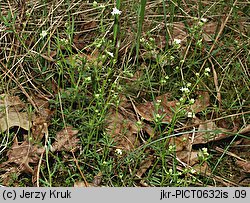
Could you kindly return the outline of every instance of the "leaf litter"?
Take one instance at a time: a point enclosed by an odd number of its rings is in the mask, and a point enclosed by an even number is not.
[[[123,96],[119,96],[123,99],[118,108],[112,108],[107,118],[107,131],[113,138],[116,144],[116,148],[122,149],[126,151],[133,151],[147,142],[138,135],[142,132],[148,133],[149,137],[157,139],[157,135],[154,131],[150,124],[154,122],[156,114],[163,115],[160,121],[164,124],[169,124],[175,114],[177,100],[169,100],[170,96],[169,94],[164,94],[155,98],[155,101],[133,104],[129,104],[129,101]],[[200,158],[201,156],[201,150],[194,149],[193,146],[205,145],[209,143],[219,141],[231,137],[235,131],[235,129],[227,129],[222,127],[218,127],[216,123],[213,120],[203,121],[194,116],[193,121],[197,127],[197,130],[192,133],[187,134],[183,133],[183,135],[176,137],[172,137],[167,141],[166,149],[172,146],[174,147],[177,159],[183,167],[192,167],[197,172],[204,175],[211,174],[211,169],[206,161],[201,162]],[[197,97],[195,103],[186,107],[187,112],[192,111],[195,115],[201,112],[211,105],[210,102],[210,94],[206,91],[196,91]],[[153,155],[149,155],[146,159],[142,161],[136,175],[141,179],[148,169],[153,166],[154,160]],[[249,171],[249,162],[241,162],[237,161],[238,167],[242,167],[244,171]],[[248,132],[249,125],[240,131],[243,132]],[[225,185],[226,183],[218,177],[215,177]],[[139,120],[141,124],[139,128],[136,124]],[[147,185],[142,179],[141,185]],[[159,105],[155,105],[157,101]],[[148,128],[151,130],[146,130]]]
[[[110,109],[107,119],[107,131],[113,138],[116,144],[116,148],[122,149],[126,151],[133,151],[146,142],[141,136],[143,133],[148,134],[150,138],[158,139],[157,135],[151,125],[154,121],[157,114],[162,115],[161,122],[165,124],[171,123],[177,106],[175,100],[169,102],[169,94],[163,94],[152,101],[131,105],[127,100],[120,105],[118,109],[114,108]],[[0,116],[0,130],[4,132],[15,126],[19,127],[27,131],[31,130],[31,135],[32,139],[39,143],[48,133],[49,120],[54,111],[50,110],[47,102],[38,99],[35,103],[39,108],[39,114],[31,114],[25,111],[25,104],[17,97],[11,97],[7,95],[1,95],[0,104],[1,109]],[[190,133],[175,137],[171,137],[168,141],[166,148],[172,145],[175,146],[176,154],[179,161],[188,166],[195,166],[199,161],[199,151],[195,151],[192,147],[194,145],[205,144],[230,137],[232,131],[222,127],[218,127],[214,121],[204,121],[194,118],[195,123],[199,127],[195,134]],[[19,174],[22,172],[35,173],[30,164],[37,165],[44,148],[29,140],[28,136],[24,136],[26,137],[24,141],[18,142],[18,138],[16,137],[11,148],[7,153],[8,160],[1,164],[1,169],[5,168],[7,172],[0,177],[7,177],[6,174],[16,172]],[[76,136],[78,131],[69,126],[57,133],[55,141],[51,146],[51,152],[64,151],[71,151],[77,148],[79,140]],[[206,109],[210,104],[210,97],[207,91],[198,92],[198,98],[193,105],[189,106],[186,111],[190,111],[196,114]],[[175,22],[172,29],[170,45],[175,38],[185,42],[189,35],[183,22]],[[203,28],[203,40],[207,42],[213,41],[218,26],[216,22],[206,22]],[[143,161],[138,169],[137,176],[141,178],[152,165],[154,157],[150,155],[147,160]],[[85,47],[86,39],[80,34],[74,36],[73,41],[77,49],[81,49]],[[249,161],[238,161],[235,163],[246,172],[249,172]],[[102,175],[98,174],[93,181],[93,186],[100,186]],[[96,27],[96,23],[93,21],[83,26],[90,30]],[[243,129],[238,133],[245,134],[249,132],[249,125]],[[52,51],[49,60],[53,61],[56,52]],[[164,40],[159,40],[161,44],[157,47],[163,48]],[[160,105],[156,108],[155,103],[159,101]],[[19,167],[11,166],[12,163],[16,164]],[[205,173],[205,168],[201,170]],[[184,46],[185,43],[180,44]],[[8,168],[4,167],[8,165]]]
[[[14,137],[12,147],[7,151],[6,155],[8,160],[0,164],[0,177],[5,185],[9,185],[11,183],[12,175],[15,174],[18,176],[24,173],[33,175],[33,180],[36,180],[36,176],[38,163],[45,151],[45,147],[49,147],[48,143],[42,144],[42,140],[48,136],[48,128],[53,111],[50,110],[48,100],[34,95],[33,98],[39,112],[31,113],[26,112],[26,104],[20,100],[18,96],[1,95],[0,104],[1,111],[0,114],[0,125],[2,133],[6,131],[10,131],[13,127],[17,127],[31,133],[23,134],[23,141],[19,138],[17,134]],[[51,153],[63,151],[72,152],[79,148],[79,140],[76,136],[78,132],[71,125],[56,133],[55,141],[50,146]]]

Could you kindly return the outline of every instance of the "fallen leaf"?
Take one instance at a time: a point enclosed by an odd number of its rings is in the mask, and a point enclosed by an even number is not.
[[[158,108],[158,111],[156,110],[156,106],[154,102],[148,102],[141,104],[137,105],[136,108],[137,113],[146,120],[151,122],[155,120],[156,113],[163,117],[162,118],[161,122],[171,122],[172,118],[174,114],[174,110],[176,106],[177,101],[168,101],[169,95],[170,94],[165,94],[157,97],[156,96],[156,101],[160,101],[160,104]]]
[[[132,150],[136,147],[139,146],[140,141],[139,143],[138,133],[140,129],[136,126],[136,121],[137,123],[135,116],[131,111],[130,113],[132,114],[127,113],[130,112],[127,110],[123,112],[117,111],[115,109],[111,109],[108,117],[107,118],[107,132],[111,135],[115,142],[117,148],[122,149],[128,151]]]
[[[74,183],[74,187],[78,188],[79,187],[89,187],[87,186],[86,185],[84,181],[79,181]]]
[[[184,134],[184,135],[177,137],[171,137],[169,140],[168,145],[176,146],[175,147],[176,152],[179,152],[184,150],[188,150],[190,149],[190,145],[189,136],[188,134]]]
[[[43,151],[44,149],[32,144],[27,141],[22,142],[20,145],[19,145],[17,140],[15,140],[12,146],[10,151],[7,152],[8,159],[6,163],[13,163],[17,164],[21,171],[24,172],[33,174],[34,171],[33,170],[29,164],[30,163],[34,163],[32,164],[38,163],[40,157],[39,156]]]
[[[140,165],[140,166],[136,174],[137,177],[141,178],[143,175],[152,165],[154,157],[152,155],[148,157],[146,157],[148,158],[143,161],[142,162]]]
[[[18,177],[21,173],[20,169],[19,169],[16,167],[12,167],[11,165],[2,163],[0,166],[1,170],[1,172],[5,172],[4,173],[0,175],[1,181],[1,183],[5,186],[11,186],[9,185],[13,183],[13,174],[14,174]]]
[[[94,187],[95,186],[96,187],[101,185],[102,177],[102,172],[99,172],[96,176],[95,175],[92,183]]]
[[[176,156],[182,161],[187,164],[191,166],[193,166],[198,163],[199,163],[199,159],[198,154],[200,152],[193,151],[189,152],[191,151],[187,151],[186,150],[182,151],[176,152]]]
[[[236,164],[243,169],[243,172],[248,173],[250,173],[250,162],[248,161],[244,161],[238,160],[237,159]]]
[[[188,33],[186,31],[185,24],[182,22],[174,22],[173,24],[171,36],[171,41],[170,39],[169,44],[173,44],[175,38],[176,39],[181,40],[182,43],[187,41]]]
[[[28,131],[31,128],[32,124],[31,120],[32,118],[32,114],[28,114],[27,112],[19,112],[25,108],[25,104],[16,96],[10,96],[5,94],[1,94],[3,95],[0,95],[0,132],[4,132],[8,129],[15,126],[20,127]]]
[[[206,42],[210,42],[213,41],[213,40],[215,36],[218,24],[217,22],[211,21],[206,23],[205,24],[203,28],[203,38]]]
[[[245,134],[250,132],[250,124],[247,125],[247,126],[239,131],[239,134]]]
[[[217,141],[229,137],[233,135],[226,133],[231,131],[223,128],[221,128],[217,127],[215,123],[211,121],[210,122],[204,123],[199,125],[198,131],[195,136],[193,144],[204,144],[213,141]]]
[[[52,152],[59,151],[68,151],[75,150],[77,147],[79,143],[79,139],[75,136],[78,132],[78,130],[74,130],[72,126],[69,126],[60,131],[56,134],[56,141],[52,144],[52,148],[51,150]]]
[[[0,109],[4,109],[14,107],[16,111],[19,111],[23,109],[24,107],[25,109],[25,104],[22,102],[18,96],[10,96],[6,94],[1,94],[0,97]]]
[[[206,109],[209,105],[210,107],[210,96],[208,92],[206,91],[200,91],[198,92],[197,93],[198,97],[195,101],[195,102],[190,108],[193,113],[197,113],[202,111]]]
[[[32,125],[31,118],[29,117],[31,117],[28,113],[24,112],[12,111],[7,112],[9,113],[3,114],[1,111],[0,116],[0,130],[1,132],[5,132],[8,129],[15,126],[23,128],[25,130],[27,130],[28,132]],[[12,110],[14,110],[13,108]]]

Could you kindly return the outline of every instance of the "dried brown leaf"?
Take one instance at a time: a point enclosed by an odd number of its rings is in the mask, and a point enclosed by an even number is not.
[[[174,22],[173,25],[171,36],[172,40],[169,41],[170,44],[172,44],[174,39],[177,39],[182,41],[180,42],[185,42],[187,41],[188,33],[186,31],[185,24],[181,22]]]
[[[15,126],[20,127],[28,131],[31,128],[32,124],[31,119],[29,114],[25,112],[20,112],[14,110],[14,109],[10,109],[12,110],[5,114],[1,113],[0,114],[0,131],[3,132],[10,128]]]
[[[102,174],[100,171],[96,176],[95,175],[92,183],[87,183],[84,181],[79,181],[74,183],[74,187],[97,187],[101,185],[102,178]]]
[[[176,156],[183,162],[190,165],[191,166],[195,165],[195,164],[199,163],[199,161],[198,152],[192,151],[191,152],[189,151],[183,150],[185,151],[182,151],[176,152]]]
[[[197,99],[196,99],[194,104],[190,107],[192,112],[195,113],[196,113],[200,112],[204,110],[209,106],[210,106],[210,96],[208,92],[206,91],[199,91],[198,93],[197,91],[198,97]]]
[[[95,175],[92,183],[94,187],[95,186],[96,187],[101,185],[102,177],[102,172],[99,172],[96,176]]]
[[[52,148],[51,150],[52,152],[57,151],[69,151],[74,150],[78,147],[79,143],[79,139],[74,135],[77,135],[78,131],[79,130],[74,130],[72,126],[69,126],[64,129],[60,131],[56,134],[56,141],[52,144]]]
[[[248,173],[250,173],[250,162],[248,161],[244,161],[238,160],[237,159],[236,164],[243,169],[243,172]]]
[[[78,188],[79,187],[86,187],[86,185],[84,181],[79,181],[74,183],[74,187]],[[87,185],[87,187],[88,187],[88,186]]]
[[[18,165],[19,169],[21,168],[21,171],[24,172],[33,174],[34,170],[30,167],[29,163],[34,163],[32,164],[38,163],[39,159],[39,155],[42,154],[42,153],[44,149],[41,148],[26,141],[23,142],[19,145],[17,141],[14,141],[14,142],[10,151],[9,150],[7,154],[8,158],[8,161],[5,163],[14,163]]]
[[[33,100],[36,105],[39,112],[34,116],[33,117],[32,136],[34,140],[39,141],[43,138],[46,133],[48,134],[48,127],[50,123],[50,119],[54,112],[49,109],[49,102],[45,99],[37,97],[33,97],[35,98]]]
[[[187,134],[183,135],[179,137],[172,137],[169,139],[169,143],[167,144],[175,146],[176,152],[179,152],[185,150],[189,150],[190,145],[189,136],[190,135]]]
[[[206,23],[205,24],[203,28],[203,38],[206,42],[210,42],[213,41],[213,40],[215,36],[218,24],[217,22],[211,21]]]
[[[169,95],[170,94],[165,94],[156,98],[156,100],[160,101],[160,104],[157,112],[154,102],[148,102],[141,104],[137,105],[136,108],[137,113],[146,120],[149,121],[154,121],[155,119],[155,115],[158,114],[162,116],[163,116],[162,121],[163,122],[169,122],[171,121],[174,114],[174,110],[176,106],[177,101],[168,101]]]
[[[107,118],[107,132],[111,135],[114,140],[116,144],[116,147],[122,149],[129,151],[134,149],[135,147],[139,146],[139,142],[138,135],[137,135],[140,129],[136,126],[136,119],[134,113],[128,110],[124,110],[124,112],[117,111],[111,108],[109,116]]]
[[[193,144],[203,144],[207,143],[211,141],[217,141],[223,139],[224,139],[231,136],[231,134],[226,133],[231,131],[228,130],[223,128],[221,128],[217,127],[215,123],[211,121],[212,122],[203,123],[205,124],[200,124],[198,130],[197,134],[195,135]],[[208,132],[203,132],[206,131]]]
[[[152,165],[154,157],[153,156],[149,156],[148,158],[147,156],[147,159],[143,161],[142,162],[140,165],[140,166],[136,174],[137,177],[141,178],[143,175]]]
[[[12,96],[5,94],[1,94],[0,97],[0,109],[5,109],[7,108],[14,107],[16,111],[18,111],[24,108],[25,106],[25,105],[20,99],[18,96]]]
[[[241,129],[239,133],[241,134],[245,134],[250,132],[250,124],[248,124],[245,128]]]
[[[14,174],[18,177],[21,173],[20,169],[16,168],[18,167],[13,167],[7,164],[2,164],[0,165],[1,171],[1,172],[5,172],[4,173],[0,175],[1,181],[3,185],[8,186],[13,182],[13,174]]]
[[[15,126],[20,127],[28,131],[32,125],[31,120],[32,116],[29,114],[25,112],[20,112],[23,108],[24,110],[25,104],[16,96],[10,96],[5,94],[1,94],[3,95],[0,95],[0,131],[3,132],[10,128]]]

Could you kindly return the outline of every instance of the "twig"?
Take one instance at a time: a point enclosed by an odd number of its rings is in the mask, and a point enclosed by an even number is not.
[[[71,151],[72,154],[77,167],[83,179],[85,187],[88,187],[89,185],[89,184],[86,179],[80,168],[79,163],[78,165],[78,161],[75,156],[73,151]]]

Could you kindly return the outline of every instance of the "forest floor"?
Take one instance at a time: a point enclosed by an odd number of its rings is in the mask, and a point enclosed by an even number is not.
[[[48,0],[18,1],[0,0],[0,131],[0,186],[55,186],[83,187],[94,186],[131,186],[135,187],[172,186],[250,186],[250,74],[249,70],[250,54],[250,5],[248,1],[239,0],[215,1],[182,0],[118,1]]]

